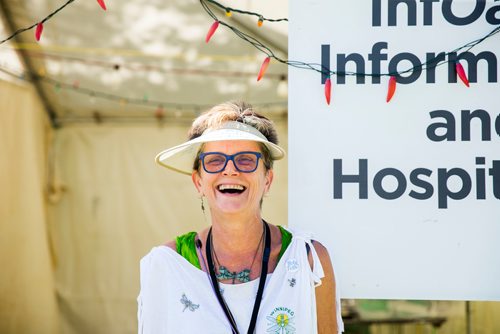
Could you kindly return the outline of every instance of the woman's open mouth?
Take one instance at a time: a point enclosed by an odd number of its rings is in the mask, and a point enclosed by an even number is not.
[[[217,187],[218,191],[224,194],[239,194],[243,193],[246,189],[244,186],[235,184],[222,184]]]

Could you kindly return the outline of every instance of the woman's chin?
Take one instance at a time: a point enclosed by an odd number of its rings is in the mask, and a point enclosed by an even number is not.
[[[249,211],[250,205],[248,202],[244,201],[221,201],[216,204],[216,206],[212,209],[214,209],[222,214],[232,215],[237,214],[242,214]]]

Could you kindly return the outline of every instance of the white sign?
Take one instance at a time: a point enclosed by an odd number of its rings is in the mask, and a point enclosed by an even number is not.
[[[342,298],[420,299],[443,300],[500,300],[500,32],[471,49],[453,50],[486,35],[500,25],[500,3],[491,1],[416,0],[412,1],[373,0],[367,1],[322,0],[293,0],[290,4],[289,59],[340,72],[386,74],[413,68],[410,72],[396,75],[398,83],[392,101],[386,102],[389,76],[332,76],[332,105],[326,105],[322,75],[318,72],[290,67],[289,112],[289,220],[291,226],[311,231],[330,249]],[[456,76],[455,60],[460,61],[470,81],[470,89]],[[423,68],[418,64],[431,61]]]

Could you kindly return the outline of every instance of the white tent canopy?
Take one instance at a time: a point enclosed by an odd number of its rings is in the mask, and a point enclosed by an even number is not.
[[[160,107],[166,116],[192,118],[192,114],[222,101],[239,98],[249,101],[271,113],[282,114],[286,109],[286,91],[281,92],[286,75],[286,65],[273,61],[264,79],[257,83],[256,79],[259,69],[266,55],[235,35],[231,30],[221,25],[209,43],[205,43],[205,35],[214,21],[205,11],[199,1],[107,1],[107,11],[102,10],[96,1],[73,1],[45,23],[40,41],[36,42],[34,29],[21,33],[8,45],[1,45],[0,54],[11,49],[17,50],[26,66],[25,79],[33,77],[46,108],[59,124],[91,118],[97,113],[104,119],[152,118]],[[261,27],[257,27],[257,17],[235,13],[229,19],[220,8],[210,5],[211,10],[222,20],[251,35],[286,60],[288,22],[267,22]],[[66,2],[59,0],[1,0],[1,4],[8,30],[15,31],[40,21]],[[279,0],[257,6],[249,1],[241,9],[256,12],[270,18],[287,17],[287,2]],[[236,4],[225,1],[227,6]]]

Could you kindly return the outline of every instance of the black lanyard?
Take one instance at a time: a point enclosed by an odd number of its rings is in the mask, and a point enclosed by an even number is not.
[[[270,253],[271,238],[269,226],[265,221],[263,221],[266,235],[265,240],[265,244],[262,261],[259,286],[252,313],[251,319],[247,334],[253,334],[255,329],[258,314],[265,284],[267,276]],[[211,248],[212,250],[211,239],[211,232],[212,228],[210,228],[207,238],[206,247],[206,253],[210,276],[216,296],[225,314],[231,325],[233,334],[240,334],[233,316],[221,294],[218,281],[216,277],[214,269]]]

